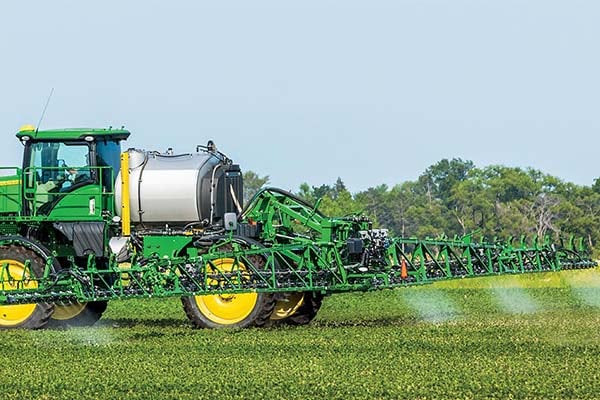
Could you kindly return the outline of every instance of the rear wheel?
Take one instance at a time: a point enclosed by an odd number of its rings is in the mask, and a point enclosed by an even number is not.
[[[269,319],[275,306],[275,300],[273,294],[265,293],[249,292],[251,293],[225,293],[221,294],[186,297],[182,298],[183,307],[186,314],[196,328],[243,328],[255,326],[264,326]],[[249,282],[252,278],[249,272],[251,268],[247,267],[245,263],[251,263],[254,269],[263,269],[265,264],[264,258],[259,255],[251,255],[247,257],[229,258],[218,259],[206,266],[210,273],[217,274],[228,274],[232,276],[232,280],[238,279],[236,275]],[[210,286],[220,285],[219,279],[209,278],[207,282]],[[217,246],[219,251],[227,251],[231,249],[231,244],[226,244],[221,247]],[[242,247],[249,247],[249,243],[240,239]]]
[[[283,322],[292,325],[307,325],[315,318],[322,304],[323,296],[322,294],[314,292],[304,292],[302,298],[302,302],[297,306],[296,310],[287,317],[281,320]]]
[[[50,327],[60,328],[75,327],[91,326],[99,320],[106,309],[108,302],[106,301],[93,301],[95,302],[81,303],[75,302],[55,305],[55,310],[49,323]]]
[[[43,276],[44,261],[40,256],[33,251],[22,246],[14,245],[0,246],[0,289],[6,291],[21,289],[34,289],[38,287],[38,282],[34,279]],[[0,306],[0,329],[20,328],[31,329],[39,329],[46,326],[53,312],[54,308],[53,304],[41,303],[28,304],[8,305]],[[26,265],[29,259],[29,266]]]
[[[274,311],[270,319],[273,321],[282,321],[288,318],[297,312],[300,307],[304,304],[305,292],[286,292],[278,295],[278,299],[275,305]]]

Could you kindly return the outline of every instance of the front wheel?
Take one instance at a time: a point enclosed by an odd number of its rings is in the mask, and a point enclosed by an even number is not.
[[[34,289],[38,287],[38,281],[35,279],[43,276],[44,260],[35,252],[25,247],[17,245],[10,245],[6,246],[0,246],[0,290],[7,291],[21,289]],[[46,303],[6,305],[0,306],[0,329],[20,328],[31,329],[37,329],[44,328],[47,324],[54,310],[54,305]]]
[[[253,326],[264,326],[272,314],[275,303],[273,295],[266,293],[250,293],[228,293],[187,297],[182,298],[184,310],[195,327],[200,328],[221,328],[228,327],[243,328]],[[246,266],[239,260],[237,261],[231,258],[224,258],[213,261],[211,268],[217,269],[223,273],[241,272],[242,276],[247,273]]]
[[[190,296],[182,298],[183,309],[195,328],[240,328],[264,326],[269,320],[275,306],[275,296],[269,293],[247,292],[249,293],[221,293],[213,295]],[[227,281],[220,277],[228,276],[238,283],[252,283],[251,271],[263,269],[266,263],[263,256],[255,254],[246,256],[241,255],[234,258],[220,258],[204,265],[211,277],[206,279],[209,286],[217,287]],[[234,249],[240,250],[261,245],[246,238],[234,238],[214,245],[209,251],[222,252],[228,252]]]
[[[198,296],[182,298],[182,302],[187,316],[196,328],[244,328],[254,326],[264,326],[268,320],[273,310],[274,303],[272,295],[265,293],[242,293],[244,294],[210,295]]]

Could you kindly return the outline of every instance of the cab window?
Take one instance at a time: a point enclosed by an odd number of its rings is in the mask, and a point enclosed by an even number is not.
[[[31,145],[31,154],[30,165],[31,169],[35,171],[35,178],[39,184],[45,184],[49,182],[54,182],[57,188],[64,191],[69,187],[78,183],[88,181],[92,178],[89,159],[89,146],[86,144],[69,144],[57,142],[46,142],[44,143],[35,143]]]
[[[118,141],[99,141],[96,143],[97,161],[98,165],[101,169],[100,174],[102,181],[101,183],[108,193],[113,190],[113,183],[120,170],[120,145]]]

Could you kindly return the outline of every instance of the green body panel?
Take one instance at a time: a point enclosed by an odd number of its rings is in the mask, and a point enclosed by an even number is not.
[[[28,130],[20,131],[15,135],[20,139],[28,138],[28,140],[47,141],[66,141],[70,140],[83,139],[88,136],[91,136],[95,138],[104,138],[112,140],[125,140],[129,137],[130,133],[129,131],[122,129],[101,129],[79,128],[74,128],[70,129],[59,129],[51,130],[29,131]]]
[[[97,185],[87,185],[65,195],[59,200],[48,215],[47,220],[50,221],[97,221],[102,220],[102,188]]]
[[[146,236],[144,240],[143,257],[150,257],[155,256],[164,257],[176,257],[192,242],[193,238],[192,236]]]
[[[11,168],[8,170],[16,170],[17,174],[13,175],[0,177],[0,214],[18,214],[21,210],[21,170],[16,168]]]

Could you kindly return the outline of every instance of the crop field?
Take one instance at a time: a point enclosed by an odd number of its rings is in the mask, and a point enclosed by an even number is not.
[[[600,271],[594,270],[452,281],[429,286],[369,293],[338,294],[327,297],[317,318],[310,326],[238,330],[191,330],[178,299],[113,302],[102,320],[93,328],[34,331],[3,331],[0,355],[1,399],[201,399],[260,398],[264,399],[477,398],[591,398],[600,397]]]

